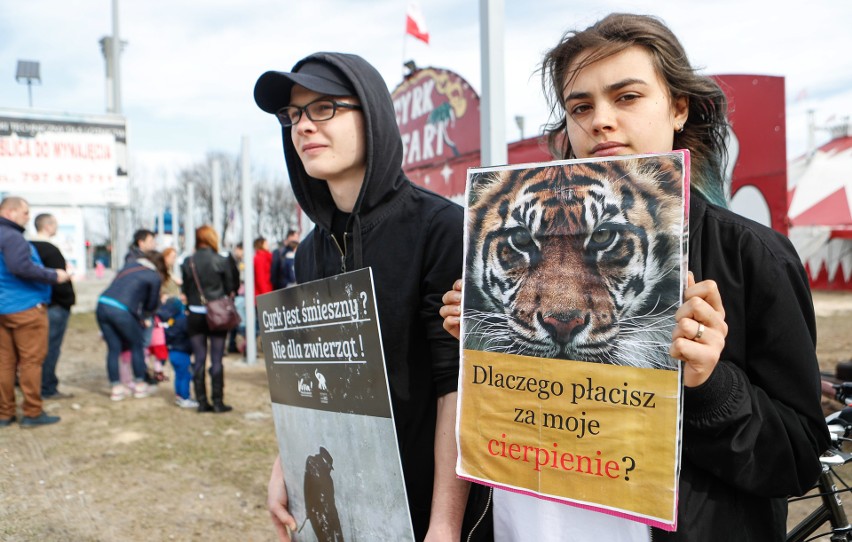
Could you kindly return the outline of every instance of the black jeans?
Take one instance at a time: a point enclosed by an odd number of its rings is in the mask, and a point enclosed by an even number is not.
[[[205,372],[208,350],[208,338],[209,342],[210,364],[209,373],[211,377],[211,398],[214,403],[222,402],[223,398],[224,380],[223,360],[226,336],[226,332],[210,332],[207,327],[205,314],[189,313],[187,323],[188,330],[192,347],[194,360],[193,365],[193,378],[197,401],[201,403],[207,402]]]

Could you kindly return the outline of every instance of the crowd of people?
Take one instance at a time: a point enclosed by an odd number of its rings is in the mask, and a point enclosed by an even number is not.
[[[149,396],[157,383],[166,379],[162,367],[167,360],[173,366],[175,404],[182,408],[193,408],[200,412],[224,413],[233,410],[224,400],[224,371],[223,360],[226,350],[239,351],[236,345],[243,330],[241,325],[232,329],[210,329],[207,318],[207,302],[225,297],[240,300],[244,294],[241,277],[242,249],[240,244],[230,253],[220,253],[218,234],[211,225],[203,225],[195,231],[195,251],[181,262],[178,277],[174,273],[178,255],[174,248],[168,247],[161,253],[156,251],[155,232],[143,229],[136,232],[123,267],[99,298],[96,311],[99,325],[108,347],[107,368],[112,400],[119,401],[129,397],[141,398]],[[272,254],[267,240],[261,237],[255,240],[254,272],[257,295],[272,291]],[[282,261],[292,261],[292,253],[298,243],[298,234],[291,231],[276,252]],[[131,369],[123,379],[118,361],[123,355]],[[286,286],[294,282],[289,280],[282,283]]]
[[[233,408],[224,402],[224,372],[222,361],[228,334],[234,342],[241,330],[210,331],[205,318],[207,300],[243,295],[241,276],[242,252],[240,246],[227,256],[219,253],[218,235],[209,224],[197,229],[195,252],[184,259],[176,275],[178,253],[172,246],[158,252],[155,232],[143,228],[136,231],[121,268],[97,300],[95,315],[106,348],[106,372],[112,401],[151,396],[166,378],[165,364],[172,364],[176,406],[204,412],[226,413]],[[20,388],[24,399],[20,426],[33,427],[55,423],[61,419],[43,412],[42,400],[72,398],[72,394],[60,391],[56,369],[75,296],[66,261],[58,247],[51,240],[59,228],[55,216],[41,213],[34,220],[36,235],[30,242],[24,236],[29,219],[29,204],[23,198],[11,196],[0,201],[0,428],[16,422],[15,385]],[[256,240],[255,276],[260,278],[258,295],[272,291],[272,283],[288,285],[293,283],[293,253],[298,243],[298,234],[291,230],[276,251],[277,275],[272,275],[273,257],[264,238]],[[208,353],[211,390],[209,398],[206,389]]]

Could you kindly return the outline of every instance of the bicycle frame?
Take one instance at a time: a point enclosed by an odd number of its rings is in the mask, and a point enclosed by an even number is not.
[[[830,466],[823,464],[821,472],[816,487],[819,492],[822,503],[819,507],[791,530],[787,535],[787,542],[804,542],[822,525],[828,521],[832,529],[830,537],[830,542],[845,542],[852,539],[852,527],[849,523],[836,486],[833,479],[833,474]]]

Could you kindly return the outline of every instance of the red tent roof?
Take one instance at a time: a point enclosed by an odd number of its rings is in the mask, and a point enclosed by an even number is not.
[[[820,147],[810,158],[802,157],[795,160],[790,169],[791,174],[796,176],[791,183],[795,188],[789,208],[788,215],[793,226],[820,226],[845,227],[852,226],[852,137],[842,137],[833,140]]]

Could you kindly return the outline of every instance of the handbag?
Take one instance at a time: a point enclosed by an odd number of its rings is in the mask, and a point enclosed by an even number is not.
[[[233,298],[229,295],[223,297],[215,300],[207,300],[204,293],[197,275],[196,267],[193,258],[190,258],[190,264],[195,282],[202,302],[205,306],[207,310],[206,317],[207,326],[210,331],[226,331],[234,329],[241,323],[241,319],[236,309]]]

